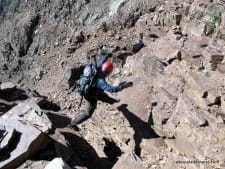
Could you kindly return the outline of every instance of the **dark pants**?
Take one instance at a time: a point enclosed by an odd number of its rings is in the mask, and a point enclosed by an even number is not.
[[[92,96],[88,97],[84,97],[87,102],[86,110],[82,113],[79,114],[76,118],[71,121],[71,125],[74,126],[79,124],[91,117],[94,112],[95,108],[96,110],[97,104],[97,97],[95,96]]]

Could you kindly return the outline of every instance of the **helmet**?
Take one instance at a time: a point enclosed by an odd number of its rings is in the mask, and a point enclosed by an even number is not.
[[[113,64],[109,61],[107,61],[103,63],[102,68],[101,67],[102,72],[107,73],[111,73],[113,70]]]

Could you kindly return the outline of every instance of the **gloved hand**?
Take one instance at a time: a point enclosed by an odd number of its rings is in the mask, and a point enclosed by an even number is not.
[[[112,57],[113,55],[113,54],[109,52],[110,53],[107,53],[108,58],[109,57]]]
[[[121,84],[122,89],[126,88],[131,87],[133,86],[133,82],[125,82]]]
[[[112,57],[114,55],[110,52],[105,51],[107,50],[101,50],[101,55],[105,55],[103,56],[107,55],[108,57]]]

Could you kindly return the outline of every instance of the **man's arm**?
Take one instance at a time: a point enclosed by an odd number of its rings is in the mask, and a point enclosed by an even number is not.
[[[99,70],[102,66],[102,64],[108,60],[108,58],[112,57],[112,54],[110,53],[103,55],[97,63],[97,68],[99,68]]]
[[[97,81],[96,88],[100,90],[105,91],[112,93],[121,91],[123,89],[121,85],[117,86],[112,86],[108,84],[105,80],[106,79],[98,79]]]

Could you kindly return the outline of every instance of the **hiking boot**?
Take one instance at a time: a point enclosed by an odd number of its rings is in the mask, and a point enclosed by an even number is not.
[[[70,124],[66,127],[68,127],[76,131],[80,131],[81,129],[75,125]]]

